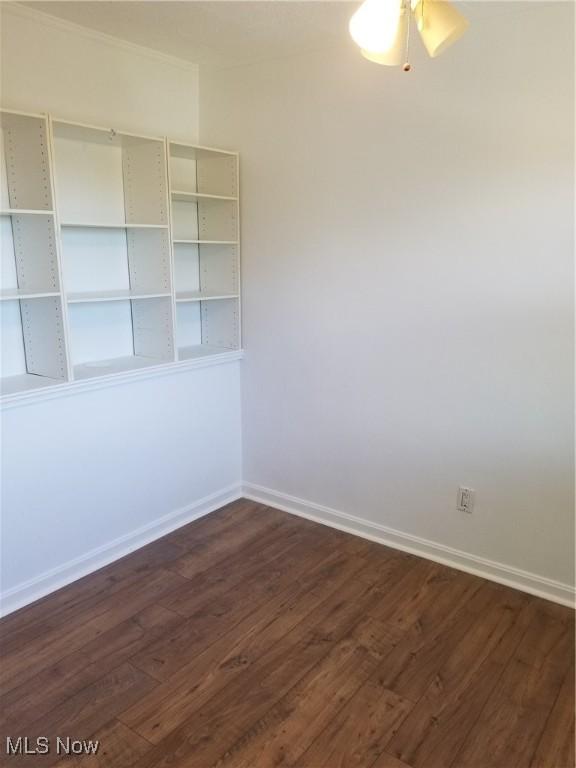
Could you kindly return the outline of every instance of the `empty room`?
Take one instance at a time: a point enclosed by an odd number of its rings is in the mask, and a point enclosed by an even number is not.
[[[574,243],[575,5],[569,0],[86,0],[21,2],[0,1],[0,342],[0,767],[10,768],[575,768]]]

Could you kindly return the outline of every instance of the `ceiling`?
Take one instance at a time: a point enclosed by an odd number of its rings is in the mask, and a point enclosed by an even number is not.
[[[40,11],[103,33],[208,67],[225,68],[271,58],[281,57],[341,44],[351,44],[347,29],[349,17],[359,2],[316,2],[300,1],[284,2],[277,0],[263,2],[251,0],[174,2],[170,0],[160,0],[155,2],[87,1],[80,2],[27,2],[21,4]]]
[[[15,3],[104,34],[209,68],[221,69],[342,46],[358,51],[348,32],[348,21],[362,0],[48,0],[24,1]],[[476,31],[484,21],[504,15],[514,15],[521,27],[523,16],[550,0],[451,0],[457,3]]]

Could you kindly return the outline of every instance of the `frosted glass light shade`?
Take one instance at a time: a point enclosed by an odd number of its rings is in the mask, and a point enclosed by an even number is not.
[[[469,26],[468,20],[446,0],[420,0],[416,5],[414,12],[422,40],[430,56],[435,57],[441,53],[450,45],[461,37]]]
[[[405,57],[406,37],[407,29],[410,19],[410,15],[409,11],[403,11],[400,17],[395,38],[389,50],[384,53],[376,52],[364,49],[360,49],[362,54],[368,60],[378,64],[389,66],[398,66],[402,64]]]
[[[385,53],[394,45],[401,14],[401,0],[366,0],[350,19],[349,30],[353,39],[361,49],[374,53]]]

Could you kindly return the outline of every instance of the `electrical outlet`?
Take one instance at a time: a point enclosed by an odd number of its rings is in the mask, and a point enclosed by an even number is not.
[[[474,505],[475,493],[474,489],[460,486],[458,490],[457,503],[457,510],[468,513],[472,513]]]

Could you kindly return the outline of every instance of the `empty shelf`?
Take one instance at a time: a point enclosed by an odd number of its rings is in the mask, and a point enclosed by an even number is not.
[[[5,289],[0,291],[0,300],[18,300],[53,297],[58,297],[59,293],[56,291],[31,291],[24,289]]]
[[[178,348],[178,356],[180,361],[188,360],[210,356],[229,353],[237,350],[231,348],[221,347],[205,344],[199,344],[201,345],[196,345]]]
[[[172,295],[168,292],[154,292],[154,293],[126,290],[117,290],[115,291],[85,292],[68,293],[67,298],[68,303],[99,302],[156,298],[169,297]]]
[[[192,244],[207,245],[211,244],[226,245],[238,245],[238,240],[209,240],[187,239],[174,239],[173,242],[175,245],[180,244]]]
[[[0,390],[2,395],[7,395],[18,394],[37,389],[64,383],[62,380],[55,379],[48,377],[28,373],[6,377],[0,380]]]
[[[172,191],[171,194],[172,200],[184,202],[199,200],[230,201],[236,201],[239,199],[235,196],[219,195],[213,194],[182,191]]]
[[[131,229],[135,228],[142,229],[168,229],[168,224],[151,224],[129,223],[115,223],[105,222],[101,223],[91,222],[74,222],[69,221],[65,222],[61,222],[61,228],[91,228],[114,229]]]
[[[190,144],[183,142],[170,141],[169,146],[170,156],[188,159],[209,158],[236,158],[237,152],[223,149],[207,147],[200,145]]]
[[[96,377],[112,375],[155,366],[164,365],[170,361],[139,356],[127,356],[78,364],[74,366],[74,376],[75,380],[83,380]]]
[[[7,209],[0,209],[0,215],[6,215],[4,216],[13,215],[54,215],[54,210],[32,209],[25,209],[9,208]]]
[[[234,299],[238,298],[238,294],[233,293],[217,292],[182,291],[176,293],[176,302],[192,302],[205,301],[229,299]]]

